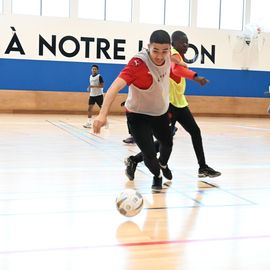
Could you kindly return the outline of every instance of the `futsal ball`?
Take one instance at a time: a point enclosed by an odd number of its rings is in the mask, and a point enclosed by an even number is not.
[[[132,217],[136,215],[142,210],[143,206],[143,198],[141,194],[137,191],[132,189],[126,189],[123,191],[117,196],[116,201],[116,206],[118,211],[123,215],[127,217]]]

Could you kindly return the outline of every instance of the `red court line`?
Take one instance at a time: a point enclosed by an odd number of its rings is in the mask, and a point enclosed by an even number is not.
[[[265,239],[270,238],[270,235],[259,235],[255,236],[242,236],[228,237],[214,238],[198,239],[168,240],[160,241],[138,242],[130,243],[110,244],[92,245],[86,246],[70,247],[48,248],[40,249],[18,250],[14,250],[0,251],[0,255],[11,254],[9,255],[20,253],[31,253],[44,252],[65,251],[80,250],[87,249],[110,248],[126,247],[147,246],[164,245],[183,244],[200,243],[218,241],[225,241],[246,240],[250,240]]]

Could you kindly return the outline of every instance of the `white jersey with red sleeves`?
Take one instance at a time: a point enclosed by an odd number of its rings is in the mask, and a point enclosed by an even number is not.
[[[128,96],[125,105],[128,111],[138,113],[154,116],[159,116],[163,114],[168,110],[169,104],[169,86],[170,64],[170,59],[169,54],[165,61],[165,62],[162,66],[158,66],[153,63],[150,58],[148,51],[145,48],[134,57],[142,59],[145,64],[147,65],[148,71],[151,75],[153,79],[152,85],[147,89],[141,89],[137,87],[133,84],[130,84],[129,89]]]

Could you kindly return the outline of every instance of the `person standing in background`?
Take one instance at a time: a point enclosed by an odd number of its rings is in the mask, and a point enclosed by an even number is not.
[[[98,65],[93,64],[95,65],[92,65],[91,70],[92,73],[89,78],[89,83],[90,83],[87,89],[88,92],[90,92],[88,103],[88,118],[87,122],[82,126],[86,128],[91,128],[92,124],[91,121],[92,115],[92,111],[95,104],[96,103],[101,109],[101,107],[103,103],[103,93],[104,81],[102,77],[99,73],[99,69]]]

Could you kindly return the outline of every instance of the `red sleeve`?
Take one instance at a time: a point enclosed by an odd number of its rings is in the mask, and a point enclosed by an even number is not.
[[[171,72],[174,76],[187,78],[188,79],[193,80],[196,73],[196,72],[193,71],[185,67],[178,65],[174,63],[172,63],[171,66]]]
[[[153,79],[151,74],[145,63],[139,58],[137,58],[133,57],[120,73],[119,77],[126,81],[127,85],[128,85],[132,84],[141,89],[147,89],[152,85]]]
[[[188,79],[193,80],[195,75],[197,73],[183,66],[181,66],[173,62],[171,64],[170,74],[170,78],[174,80],[175,82],[180,83],[181,79],[181,77],[187,78]],[[175,54],[173,55],[180,60],[182,60],[179,55]]]

